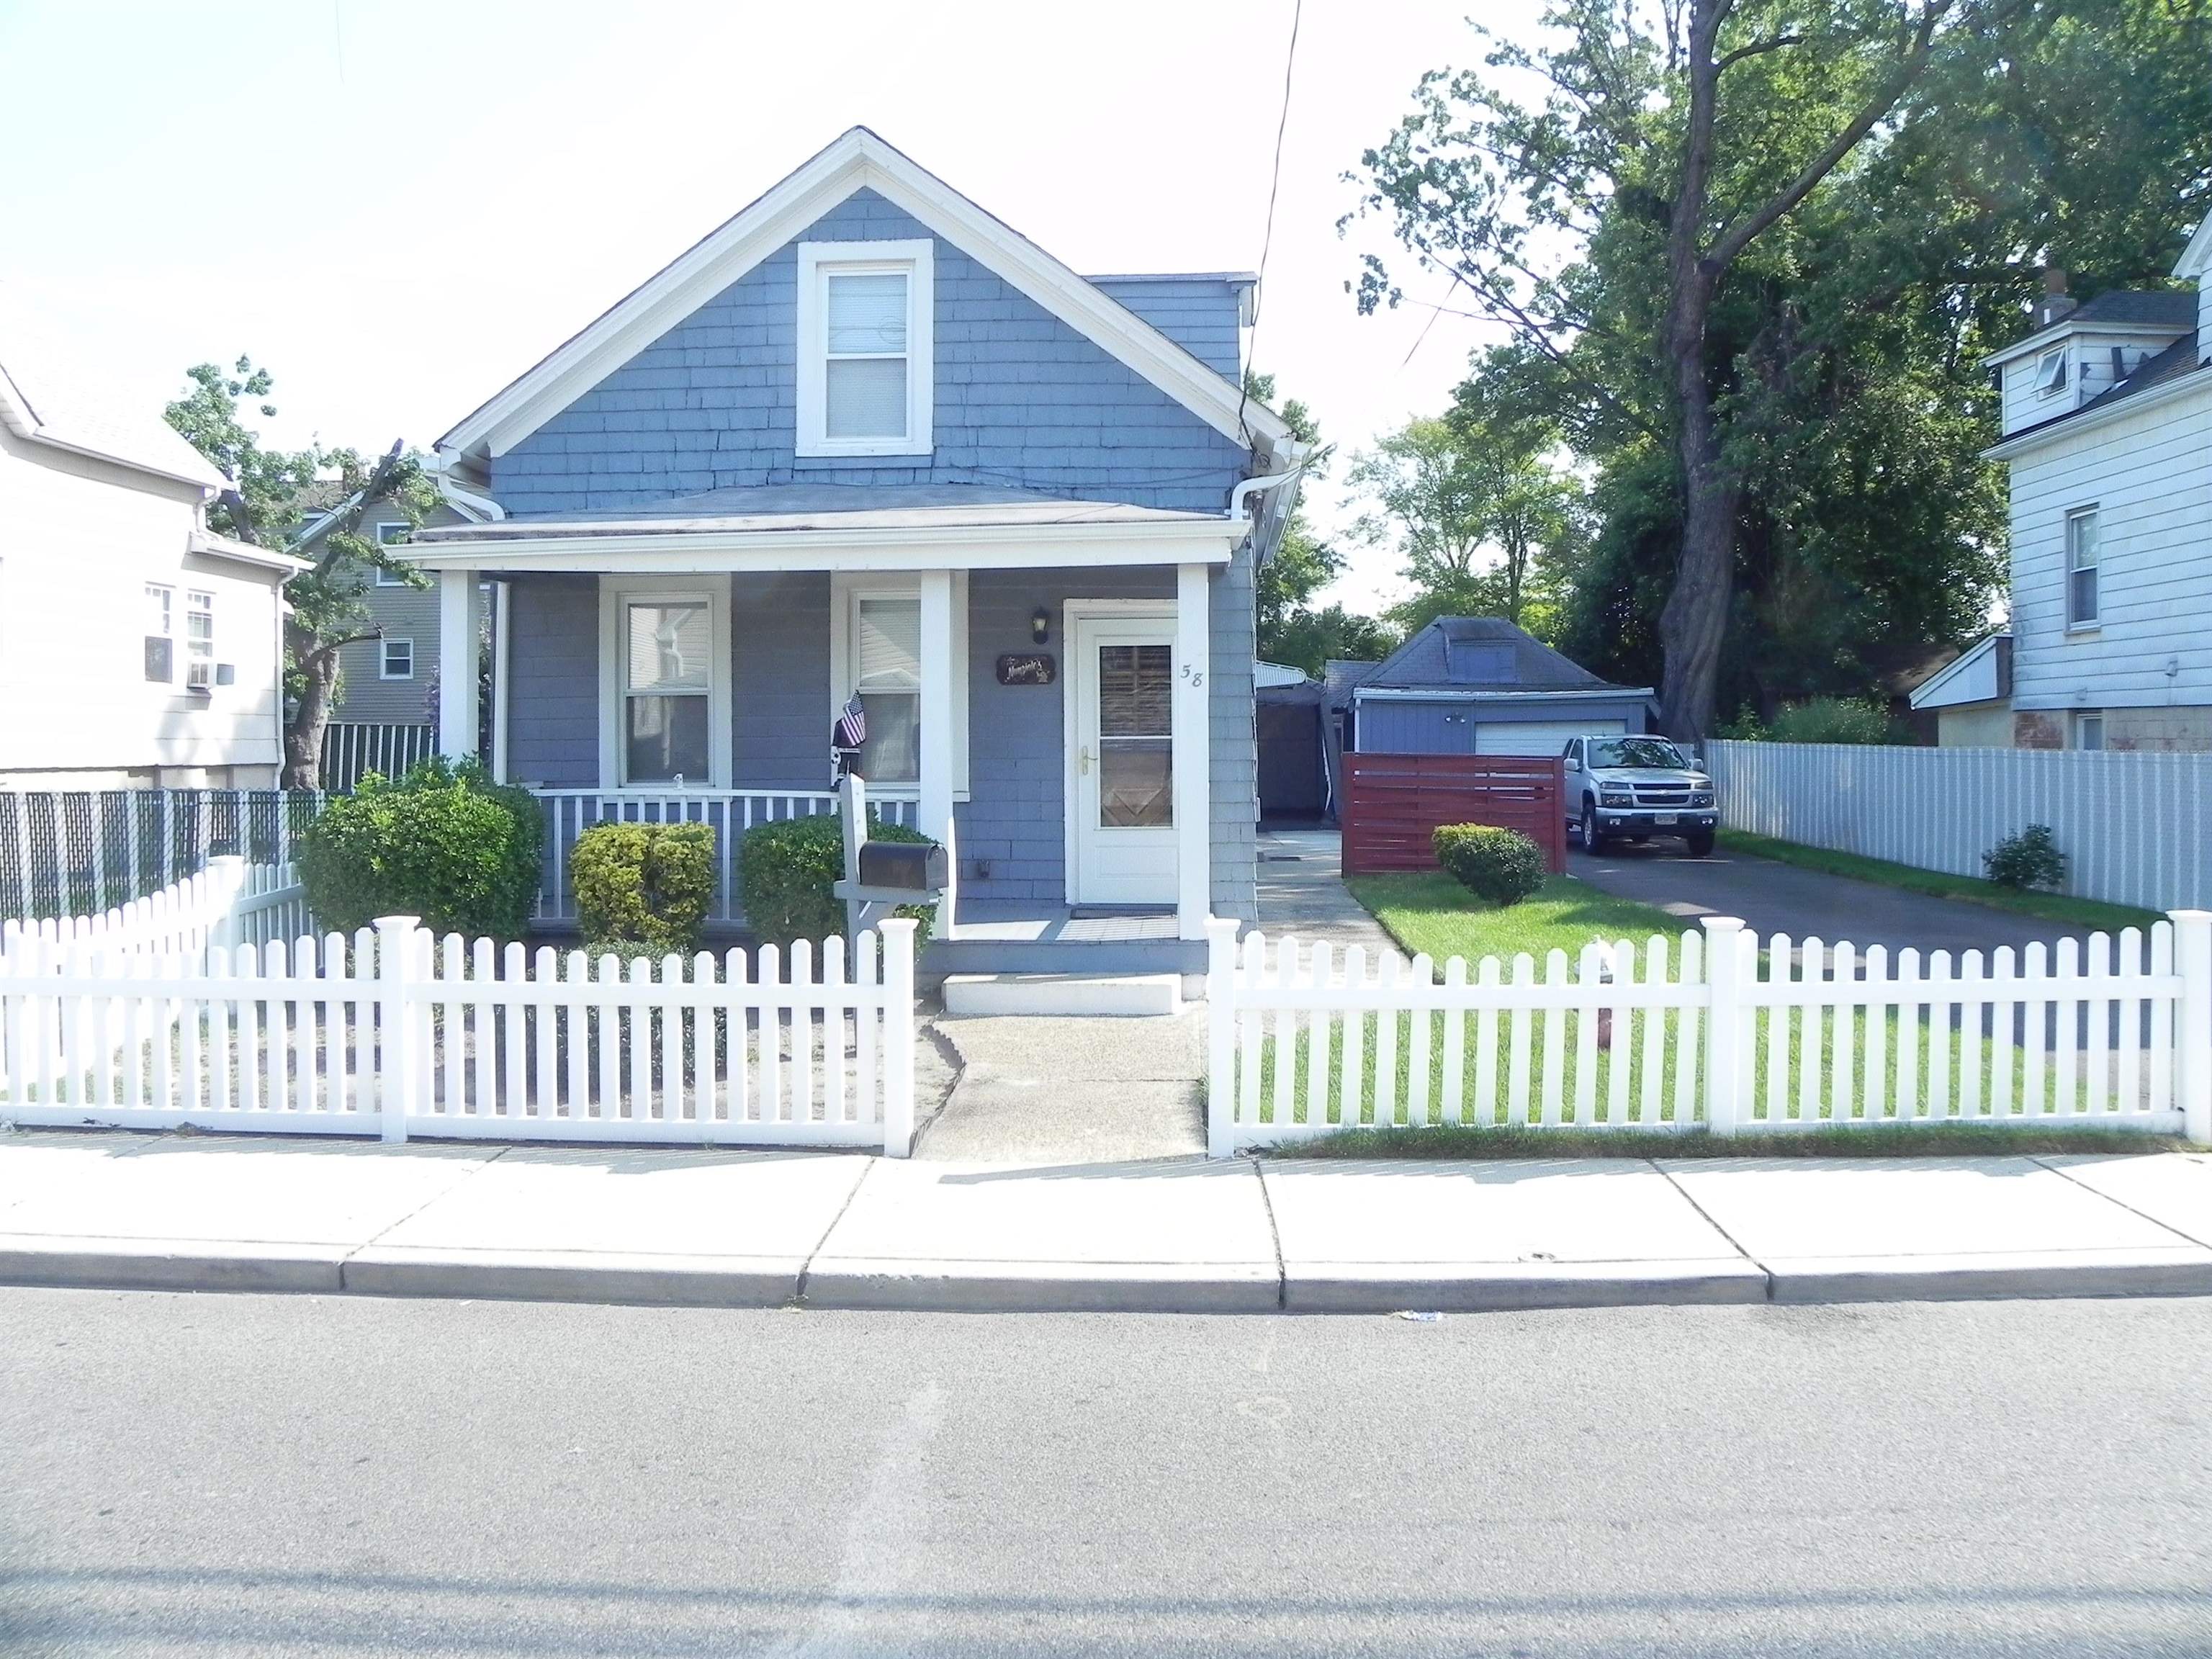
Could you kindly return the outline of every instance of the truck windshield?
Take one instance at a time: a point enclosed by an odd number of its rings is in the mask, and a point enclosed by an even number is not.
[[[1589,747],[1592,766],[1598,768],[1637,767],[1686,769],[1691,763],[1671,742],[1661,738],[1639,736],[1591,741]]]

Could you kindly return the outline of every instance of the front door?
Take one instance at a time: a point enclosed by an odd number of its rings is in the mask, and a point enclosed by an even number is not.
[[[1071,633],[1074,720],[1070,797],[1073,824],[1069,898],[1072,904],[1167,905],[1177,897],[1177,839],[1173,817],[1172,735],[1175,623],[1171,616],[1092,615],[1075,618]]]

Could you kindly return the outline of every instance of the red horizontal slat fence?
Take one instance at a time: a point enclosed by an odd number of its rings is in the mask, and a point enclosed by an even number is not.
[[[1552,873],[1565,871],[1562,760],[1547,757],[1349,753],[1344,756],[1345,800],[1342,819],[1342,867],[1346,874],[1427,870],[1437,867],[1431,837],[1437,826],[1453,823],[1479,823],[1516,830],[1541,847]]]

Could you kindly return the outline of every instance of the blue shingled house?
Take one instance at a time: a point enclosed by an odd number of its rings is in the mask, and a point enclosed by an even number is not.
[[[417,533],[417,562],[438,577],[446,660],[468,650],[477,584],[494,583],[493,766],[547,798],[553,830],[547,915],[567,914],[562,860],[579,830],[604,817],[704,818],[724,830],[724,919],[738,919],[728,855],[748,823],[834,808],[832,722],[856,695],[866,717],[859,769],[891,814],[951,844],[957,883],[938,967],[1194,966],[1207,914],[1250,918],[1255,897],[1254,571],[1282,532],[1302,452],[1279,416],[1242,394],[1242,344],[1255,279],[1235,274],[1080,276],[864,128],[850,131],[557,348],[438,441],[438,466],[462,521]],[[473,684],[443,676],[440,741],[453,752],[477,746]]]

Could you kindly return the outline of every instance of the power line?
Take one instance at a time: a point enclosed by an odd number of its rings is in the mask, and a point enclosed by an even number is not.
[[[1263,236],[1263,241],[1254,293],[1253,357],[1256,362],[1256,346],[1267,268],[1272,245],[1272,234],[1279,190],[1280,173],[1304,0],[1294,0],[1293,18],[1286,50],[1281,104],[1271,172],[1271,182]],[[1249,385],[1240,386],[1239,429],[1243,430],[1243,412],[1249,395]]]

